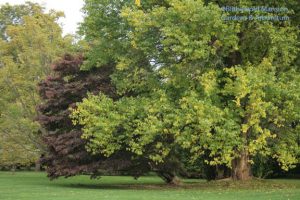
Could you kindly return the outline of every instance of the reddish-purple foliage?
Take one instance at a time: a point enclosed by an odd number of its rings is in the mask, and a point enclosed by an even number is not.
[[[38,107],[39,114],[38,121],[44,129],[43,140],[47,148],[47,153],[41,158],[41,162],[46,168],[49,177],[53,179],[62,176],[68,177],[79,174],[89,174],[94,176],[98,175],[99,169],[114,170],[112,171],[123,169],[129,166],[131,161],[126,152],[120,153],[109,158],[106,158],[100,155],[92,155],[87,152],[85,148],[86,142],[81,137],[82,134],[80,126],[74,126],[69,116],[70,112],[69,108],[75,108],[76,102],[80,102],[86,96],[88,92],[96,94],[102,92],[111,97],[115,98],[115,90],[112,86],[109,77],[113,70],[113,66],[104,66],[88,71],[81,71],[80,66],[83,62],[83,56],[77,56],[66,55],[52,66],[53,75],[49,76],[39,84],[39,91],[44,103]]]

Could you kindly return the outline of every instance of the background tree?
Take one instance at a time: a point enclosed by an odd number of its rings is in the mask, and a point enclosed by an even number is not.
[[[72,113],[76,123],[83,125],[83,138],[88,140],[87,146],[90,151],[110,156],[125,146],[130,151],[138,156],[146,157],[157,163],[163,163],[180,148],[189,149],[192,163],[206,155],[205,162],[212,166],[225,165],[232,169],[232,178],[243,180],[251,178],[251,164],[256,156],[270,157],[275,159],[283,169],[287,170],[299,162],[299,148],[298,144],[300,92],[299,87],[299,70],[296,63],[299,47],[299,32],[293,21],[279,22],[258,21],[234,22],[225,23],[222,19],[222,11],[215,3],[205,4],[201,1],[150,1],[142,2],[140,8],[124,1],[112,13],[100,9],[100,15],[95,14],[97,9],[112,6],[108,2],[88,0],[85,8],[88,15],[82,27],[88,38],[104,40],[93,47],[92,55],[98,55],[98,63],[112,62],[116,63],[116,72],[111,76],[119,94],[124,96],[116,101],[102,94],[95,96],[91,95],[80,104]],[[97,27],[103,23],[111,24],[111,13],[120,21],[112,21],[121,27],[115,31],[121,34],[116,36],[103,26]],[[98,50],[104,48],[103,44],[116,44],[120,49],[110,48],[110,53]],[[102,36],[93,34],[97,28],[107,33]],[[246,1],[245,6],[261,5],[251,1]],[[223,5],[232,1],[222,1]],[[288,5],[281,1],[281,6]],[[110,26],[114,31],[117,26]],[[296,15],[291,11],[290,16]]]
[[[30,164],[38,159],[43,149],[39,136],[43,130],[35,120],[37,113],[35,107],[39,104],[40,99],[37,93],[37,83],[50,73],[50,65],[56,58],[71,46],[70,40],[65,40],[62,36],[61,28],[56,21],[64,15],[58,12],[52,11],[45,13],[44,8],[36,4],[29,2],[23,5],[16,5],[12,6],[8,4],[1,6],[0,11],[0,32],[1,36],[0,45],[0,89],[1,93],[0,102],[0,135],[1,139],[0,150],[0,165],[10,165],[19,164],[21,165]]]

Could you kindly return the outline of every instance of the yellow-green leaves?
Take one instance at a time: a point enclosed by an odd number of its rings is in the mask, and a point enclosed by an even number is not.
[[[37,160],[41,152],[42,148],[41,142],[38,134],[42,129],[36,121],[37,113],[36,108],[40,102],[37,90],[37,83],[50,73],[50,66],[54,60],[58,58],[64,51],[68,50],[71,45],[71,41],[65,41],[61,35],[62,31],[56,20],[63,15],[54,11],[50,11],[50,13],[45,13],[42,7],[37,4],[27,2],[26,4],[13,6],[7,5],[1,6],[0,26],[1,28],[0,53],[0,131],[0,164],[10,162],[7,164],[29,164]]]
[[[135,4],[138,6],[141,6],[141,0],[135,0]]]
[[[109,98],[102,94],[99,97],[91,95],[90,94],[88,99],[84,99],[82,103],[73,111],[72,116],[73,122],[84,126],[82,138],[90,141],[87,147],[92,153],[96,153],[100,151],[103,155],[108,156],[112,154],[121,147],[118,139],[121,137],[117,137],[117,133],[119,124],[125,119],[125,116],[120,115],[115,108],[113,101]]]
[[[106,156],[109,156],[122,148],[127,150],[139,156],[144,156],[157,163],[163,162],[164,160],[172,149],[172,144],[165,142],[175,137],[172,134],[172,124],[174,116],[174,111],[172,106],[162,91],[157,91],[155,96],[151,99],[145,98],[121,98],[118,102],[114,102],[104,95],[96,96],[91,95],[81,103],[79,104],[77,109],[73,110],[72,117],[73,120],[83,126],[83,138],[89,141],[87,148],[94,153],[100,153]]]
[[[204,92],[208,95],[211,95],[218,92],[218,78],[215,70],[212,70],[205,73],[199,78],[200,83],[203,87],[204,88]]]
[[[89,0],[90,4],[85,7],[92,13],[86,20],[87,35],[98,40],[93,58],[102,58],[102,56],[116,64],[116,69],[112,77],[118,93],[122,98],[109,103],[110,107],[96,114],[94,107],[105,108],[106,100],[102,96],[100,101],[94,104],[91,96],[78,107],[84,109],[75,113],[82,116],[85,138],[92,144],[91,149],[107,155],[107,150],[111,153],[122,147],[138,156],[142,156],[158,163],[163,161],[176,149],[184,149],[190,153],[191,161],[196,161],[205,155],[205,162],[214,165],[224,164],[230,166],[233,159],[239,158],[241,152],[245,151],[252,158],[259,154],[265,156],[274,156],[284,166],[289,166],[297,160],[298,151],[285,148],[278,150],[279,145],[295,146],[292,139],[297,134],[291,124],[299,123],[300,111],[299,71],[296,63],[292,64],[298,52],[296,37],[298,31],[294,28],[283,25],[279,27],[276,23],[255,21],[244,23],[222,21],[222,10],[215,4],[205,4],[199,0],[145,1],[141,10],[130,3],[125,5],[123,0],[113,5],[108,1],[101,3],[96,0]],[[107,119],[112,120],[111,124],[105,123]],[[86,107],[91,103],[91,107]]]

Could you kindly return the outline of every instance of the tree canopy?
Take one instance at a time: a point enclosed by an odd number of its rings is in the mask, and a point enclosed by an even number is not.
[[[86,0],[83,8],[84,20],[80,25],[77,41],[71,36],[63,37],[61,28],[57,22],[64,14],[51,10],[47,12],[38,4],[28,2],[22,5],[1,5],[0,12],[0,166],[30,165],[40,157],[51,179],[63,176],[67,177],[79,174],[88,174],[95,178],[106,172],[131,175],[136,178],[148,172],[155,172],[168,183],[178,183],[177,175],[186,176],[193,170],[205,175],[206,179],[228,177],[239,180],[251,179],[253,175],[262,176],[262,166],[276,167],[285,172],[299,164],[300,148],[300,91],[299,14],[300,2],[296,0],[263,1],[201,0]],[[272,8],[284,8],[284,12],[265,12],[261,11],[229,12],[223,8],[230,6],[246,8],[260,6]],[[252,15],[252,20],[223,20],[231,15],[242,16]],[[286,20],[259,20],[260,16],[271,17],[275,15],[284,16]]]
[[[299,31],[293,21],[277,22],[267,21],[226,22],[222,20],[223,13],[220,6],[230,4],[232,1],[223,1],[219,5],[211,1],[172,0],[168,1],[142,1],[140,7],[129,1],[109,1],[87,0],[85,10],[87,16],[81,28],[87,39],[93,41],[94,46],[88,55],[88,61],[82,68],[90,69],[89,61],[99,66],[109,62],[117,63],[112,77],[118,93],[122,97],[116,100],[103,94],[87,96],[72,113],[75,124],[83,125],[83,138],[87,140],[87,147],[91,152],[100,153],[108,157],[125,147],[135,155],[146,157],[157,163],[164,163],[165,159],[179,149],[188,149],[192,162],[208,154],[205,162],[211,165],[225,165],[232,169],[232,177],[236,179],[247,179],[251,177],[251,166],[256,156],[270,157],[277,160],[283,170],[287,170],[299,162],[299,122],[300,100],[299,69],[297,63],[299,59]],[[285,6],[291,9],[289,15],[297,17],[289,5],[296,5],[294,1],[274,3],[269,2],[269,6]],[[261,5],[251,1],[246,1],[245,6]]]

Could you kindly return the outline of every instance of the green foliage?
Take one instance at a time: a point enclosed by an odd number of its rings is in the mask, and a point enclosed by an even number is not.
[[[167,142],[168,140],[172,140],[172,135],[166,127],[172,125],[172,121],[175,116],[168,115],[168,113],[172,114],[172,108],[166,97],[161,96],[159,99],[158,94],[151,99],[142,97],[138,98],[123,98],[116,102],[114,102],[109,98],[102,94],[99,96],[93,96],[91,95],[80,104],[78,106],[74,111],[72,115],[75,124],[78,123],[84,126],[83,131],[84,133],[83,138],[88,139],[92,138],[88,146],[89,150],[95,153],[101,153],[107,156],[109,156],[124,147],[138,156],[143,156],[157,163],[162,162],[172,149],[173,145]]]
[[[120,98],[116,101],[101,94],[97,96],[90,95],[74,110],[72,116],[76,124],[83,125],[83,136],[88,142],[88,149],[94,153],[100,153],[109,156],[124,147],[138,156],[144,156],[158,163],[162,162],[181,148],[188,150],[193,162],[205,155],[205,163],[212,165],[226,165],[233,168],[232,161],[240,159],[241,155],[247,153],[247,162],[253,163],[258,154],[276,159],[282,169],[287,170],[299,162],[299,146],[296,140],[299,136],[300,104],[300,75],[296,60],[299,54],[299,32],[293,21],[285,22],[250,21],[244,22],[225,22],[221,20],[222,11],[215,3],[187,0],[181,1],[177,0],[141,2],[141,8],[122,0],[113,11],[105,14],[104,9],[112,5],[106,1],[87,0],[85,9],[88,16],[82,26],[89,39],[95,42],[92,53],[100,64],[111,62],[116,63],[116,68],[112,78]],[[253,1],[246,1],[244,5],[252,5]],[[109,50],[105,50],[107,44],[111,44]],[[88,60],[96,63],[93,56]],[[223,4],[232,2],[222,0]],[[96,8],[100,8],[100,12],[96,13]],[[101,27],[100,31],[95,33]]]
[[[63,14],[52,11],[45,13],[43,8],[37,4],[29,3],[22,5],[11,6],[7,4],[1,7],[0,23],[2,38],[0,41],[0,89],[1,93],[0,102],[0,135],[1,139],[0,150],[0,165],[24,164],[28,164],[35,160],[39,157],[40,152],[43,148],[37,135],[43,131],[35,120],[37,116],[36,107],[39,104],[40,100],[37,94],[37,83],[48,74],[50,73],[50,65],[65,49],[69,48],[70,44],[68,40],[64,40],[61,35],[61,28],[56,22]]]

